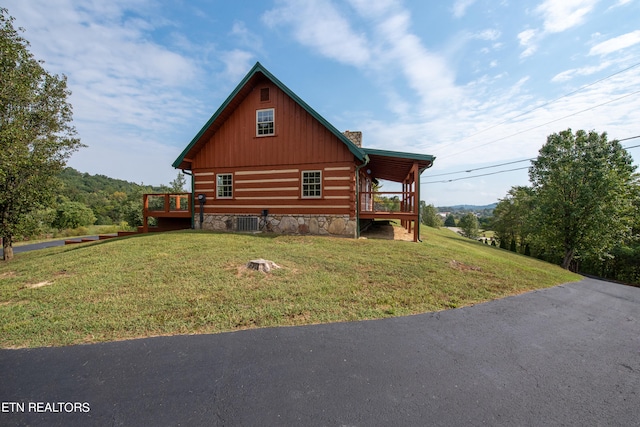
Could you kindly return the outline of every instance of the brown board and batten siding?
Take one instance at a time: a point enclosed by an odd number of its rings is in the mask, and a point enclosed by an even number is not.
[[[234,168],[297,165],[337,162],[354,162],[354,156],[337,137],[274,84],[265,79],[257,84],[202,147],[193,159],[192,170],[207,168]],[[256,136],[256,111],[270,108],[274,108],[275,136]],[[260,93],[263,88],[269,88],[270,101],[260,101]]]

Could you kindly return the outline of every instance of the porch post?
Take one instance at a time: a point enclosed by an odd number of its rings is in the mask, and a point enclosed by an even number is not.
[[[143,233],[147,233],[148,231],[148,195],[144,193],[143,198]]]
[[[418,197],[419,173],[419,164],[416,162],[414,162],[411,173],[413,181],[413,188],[412,192],[413,204],[413,213],[415,214],[414,225],[414,234],[413,241],[418,243],[419,237],[419,229],[420,225],[419,220],[419,202]]]

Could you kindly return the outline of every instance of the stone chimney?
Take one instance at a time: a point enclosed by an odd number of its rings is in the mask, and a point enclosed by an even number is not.
[[[353,142],[356,146],[361,148],[362,146],[362,132],[360,131],[352,131],[346,130],[346,131],[342,133]]]

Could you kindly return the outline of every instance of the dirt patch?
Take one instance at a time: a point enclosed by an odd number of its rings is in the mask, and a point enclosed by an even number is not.
[[[406,229],[402,227],[398,226],[394,226],[390,224],[376,224],[361,234],[361,237],[369,239],[397,240],[406,241],[413,241],[413,233],[408,233]]]
[[[37,283],[33,284],[29,284],[25,285],[26,288],[33,289],[51,285],[54,282],[48,281],[44,281]]]
[[[480,267],[469,265],[463,263],[455,260],[451,260],[449,264],[450,266],[451,267],[460,271],[483,271]]]
[[[12,278],[17,276],[17,273],[13,271],[10,271],[0,274],[0,278]]]

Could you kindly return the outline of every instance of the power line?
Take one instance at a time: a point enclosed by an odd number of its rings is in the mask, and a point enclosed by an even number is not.
[[[630,93],[606,102],[585,109],[562,117],[539,125],[534,126],[530,128],[520,131],[510,135],[493,140],[483,144],[473,147],[442,157],[443,158],[452,157],[450,156],[456,155],[472,150],[506,139],[513,137],[547,125],[580,114],[600,107],[617,101],[628,97],[640,93],[640,91],[637,91]]]
[[[456,181],[480,177],[493,175],[503,173],[521,170],[528,169],[529,169],[528,165],[527,167],[523,167],[506,170],[493,172],[484,174],[470,176],[438,181],[431,181],[421,182],[421,184],[444,183],[454,182]]]
[[[570,96],[599,83],[636,67],[640,65],[640,63],[636,63],[624,69],[602,78],[591,83],[585,85],[575,90],[524,112],[513,117],[508,118],[501,122],[465,137],[463,139],[451,142],[442,146],[441,149],[454,143],[459,143],[473,137],[507,123],[511,121],[554,103],[562,99]]]
[[[494,175],[509,172],[527,169],[529,168],[529,166],[525,167],[511,169],[476,175],[436,181],[429,181],[421,182],[421,184],[446,183],[462,180]],[[535,160],[535,158],[527,159],[509,162],[497,164],[489,166],[462,171],[433,175],[431,177],[443,176],[464,173],[468,173],[474,171],[498,167],[522,162]],[[621,139],[616,140],[619,142],[640,138],[640,135]],[[626,150],[628,149],[640,147],[640,144],[632,146],[625,147],[621,147]]]
[[[520,163],[522,162],[534,160],[536,158],[531,158],[527,159],[497,164],[489,166],[477,168],[454,172],[439,174],[429,176],[434,177],[450,175],[462,173],[468,173],[473,172],[479,170],[488,169],[502,166],[511,164]]]

